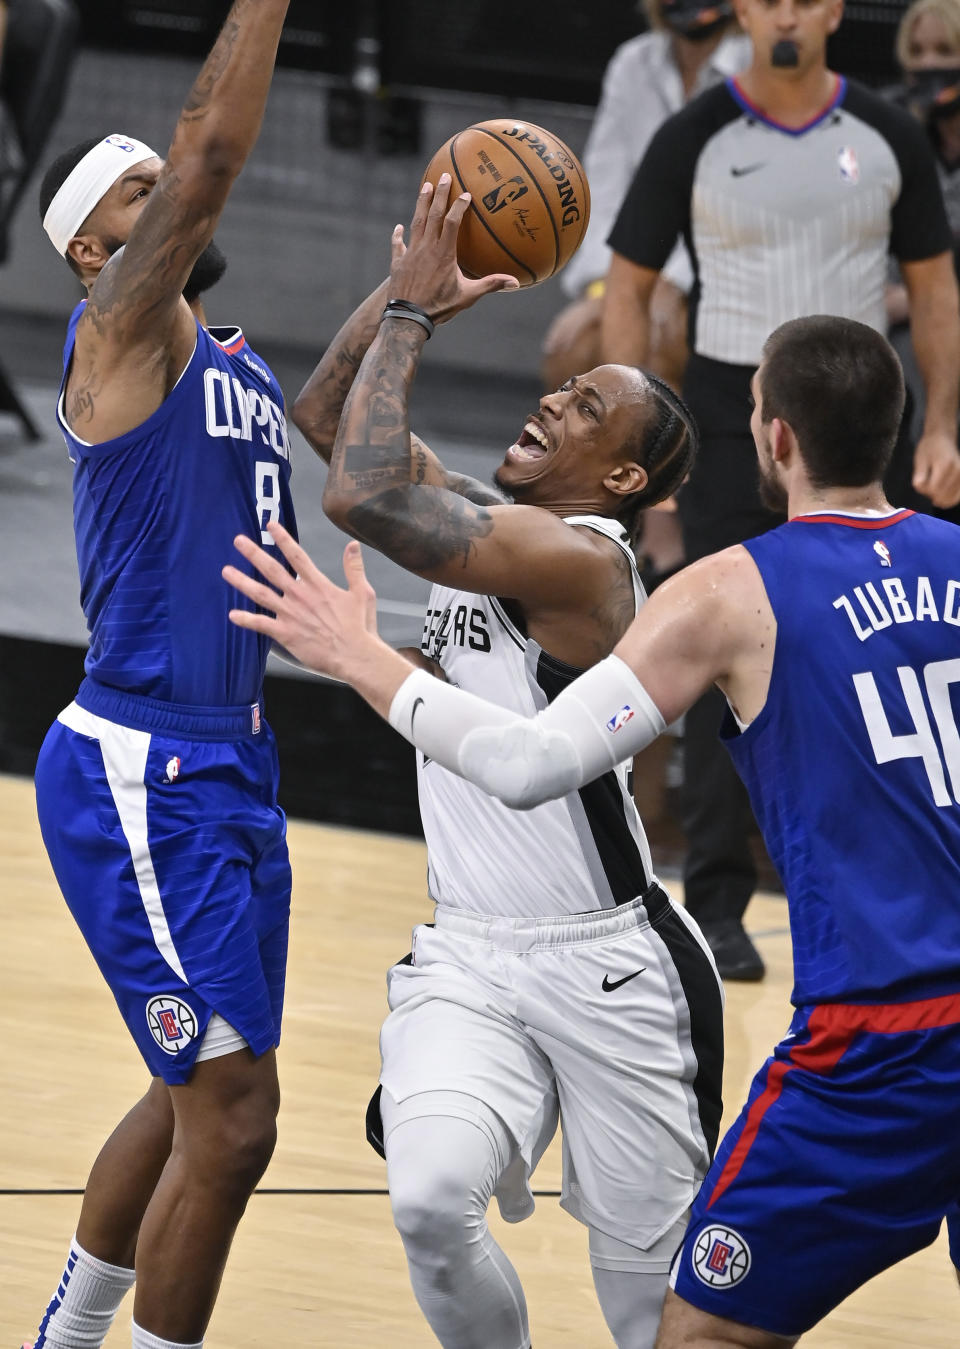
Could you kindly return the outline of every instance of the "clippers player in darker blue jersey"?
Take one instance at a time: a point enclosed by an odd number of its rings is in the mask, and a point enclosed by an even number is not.
[[[74,148],[52,166],[40,192],[44,229],[89,293],[69,321],[58,417],[73,466],[75,528],[83,607],[90,633],[85,680],[44,741],[35,776],[41,830],[60,887],[152,1076],[152,1086],[116,1129],[93,1166],[67,1265],[40,1325],[36,1346],[101,1345],[125,1291],[136,1281],[131,1343],[146,1349],[202,1344],[235,1227],[274,1149],[279,1094],[275,1053],[280,1034],[290,895],[284,815],[277,804],[277,750],[263,714],[262,685],[269,642],[231,626],[219,566],[238,528],[268,541],[267,521],[295,526],[289,490],[290,458],[282,395],[271,372],[236,329],[207,329],[196,295],[219,271],[212,235],[230,189],[259,133],[287,0],[237,0],[181,114],[166,161],[140,142],[119,133]]]
[[[371,601],[358,550],[344,557],[350,589],[341,591],[312,568],[295,542],[275,536],[302,579],[295,606],[281,594],[267,606],[277,616],[237,614],[237,621],[275,637],[309,666],[348,680],[423,751],[517,808],[560,796],[634,754],[715,682],[730,704],[725,736],[785,885],[795,956],[794,1016],[787,1034],[754,1080],[747,1103],[718,1151],[695,1202],[664,1307],[656,1349],[777,1349],[796,1340],[863,1282],[934,1240],[946,1216],[954,1260],[960,1256],[960,737],[960,527],[889,505],[881,488],[905,397],[899,361],[882,335],[854,320],[821,316],[788,321],[769,337],[753,382],[753,429],[765,499],[789,521],[763,536],[699,561],[659,587],[613,654],[563,690],[545,711],[527,721],[415,670],[365,627]],[[239,550],[282,590],[289,587],[271,556],[248,541]]]

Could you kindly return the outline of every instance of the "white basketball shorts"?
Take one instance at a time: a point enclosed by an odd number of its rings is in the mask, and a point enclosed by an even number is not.
[[[528,1179],[555,1125],[558,1104],[564,1140],[562,1206],[582,1223],[645,1251],[690,1207],[716,1145],[721,1109],[723,992],[710,952],[694,922],[655,883],[644,895],[613,910],[535,919],[499,918],[438,906],[435,925],[415,928],[411,963],[394,966],[387,981],[391,1011],[381,1032],[382,1086],[400,1103],[419,1093],[448,1091],[478,1098],[496,1112],[514,1137],[523,1165],[512,1168],[513,1194],[498,1193],[505,1216],[519,1220],[533,1210]]]

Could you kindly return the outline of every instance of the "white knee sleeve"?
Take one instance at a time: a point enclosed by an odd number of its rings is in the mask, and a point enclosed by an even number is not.
[[[496,1129],[466,1116],[456,1107],[470,1101],[475,1108],[483,1104],[455,1093],[430,1092],[397,1104],[384,1089],[382,1107],[390,1193],[395,1223],[403,1241],[414,1294],[436,1337],[446,1349],[524,1349],[530,1339],[525,1302],[516,1272],[487,1229],[485,1213],[505,1161],[495,1139]],[[503,1129],[491,1110],[491,1124]],[[446,1106],[457,1113],[443,1113]]]
[[[399,688],[390,709],[390,724],[432,759],[469,780],[515,809],[528,809],[546,800],[560,797],[603,774],[650,743],[666,726],[662,715],[628,665],[612,655],[581,676],[533,719],[526,719],[417,670]]]

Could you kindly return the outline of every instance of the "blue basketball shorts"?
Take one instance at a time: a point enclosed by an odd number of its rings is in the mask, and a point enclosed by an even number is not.
[[[687,1233],[671,1274],[671,1285],[680,1297],[706,1312],[785,1337],[801,1336],[873,1275],[933,1242],[960,1198],[960,993],[891,1005],[826,1004],[797,1011],[787,1035],[753,1081],[745,1108],[722,1142],[693,1207]]]
[[[185,1083],[190,1075],[212,1014],[225,1018],[258,1057],[279,1042],[284,989],[291,883],[284,814],[276,802],[277,762],[274,738],[256,705],[236,710],[181,708],[112,692],[86,680],[73,704],[62,712],[46,736],[36,768],[37,807],[42,834],[59,886],[151,1073],[171,1084]]]

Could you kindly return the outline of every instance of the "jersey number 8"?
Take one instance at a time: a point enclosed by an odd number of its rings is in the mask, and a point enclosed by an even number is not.
[[[271,521],[279,521],[280,513],[280,486],[279,465],[269,461],[257,461],[255,465],[256,481],[256,507],[260,524],[261,540],[264,545],[274,545],[274,540],[265,527]]]

